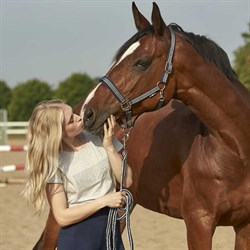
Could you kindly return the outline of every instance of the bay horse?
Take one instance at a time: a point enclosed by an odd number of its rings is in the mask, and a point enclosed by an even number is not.
[[[87,98],[82,109],[85,127],[90,132],[98,133],[106,120],[112,113],[118,120],[126,114],[127,126],[133,125],[132,117],[155,109],[156,104],[163,99],[167,108],[156,113],[152,112],[147,119],[148,124],[141,119],[134,124],[136,133],[129,141],[130,145],[129,156],[133,158],[130,163],[134,173],[134,183],[132,191],[135,196],[136,202],[149,209],[175,217],[184,219],[187,231],[188,249],[196,249],[209,250],[212,246],[212,236],[217,226],[233,226],[236,234],[235,249],[250,249],[250,93],[239,81],[231,67],[226,53],[212,41],[204,37],[185,32],[181,27],[175,24],[167,26],[163,20],[158,6],[153,2],[152,19],[152,24],[141,14],[133,2],[133,11],[135,22],[138,32],[122,46],[116,55],[114,63],[106,75]],[[163,123],[164,115],[174,116],[175,122]],[[137,140],[140,141],[135,149],[132,145]],[[183,109],[180,116],[178,109],[178,105]],[[169,115],[167,111],[171,106],[173,110]],[[144,165],[142,169],[134,169],[138,166]],[[184,122],[180,129],[179,121]],[[144,154],[144,158],[140,158],[140,154]],[[154,148],[154,142],[159,146]],[[148,132],[150,126],[154,128]],[[179,100],[181,104],[173,99]]]
[[[177,25],[166,26],[162,18],[157,4],[153,3],[152,18],[152,24],[141,14],[133,2],[132,8],[135,22],[138,32],[121,47],[116,56],[114,64],[100,83],[90,94],[84,103],[77,107],[81,109],[86,129],[94,133],[100,133],[102,125],[110,114],[114,114],[118,120],[123,117],[125,111],[129,126],[133,123],[130,118],[142,114],[136,121],[127,142],[128,162],[133,169],[133,184],[131,189],[136,203],[154,211],[184,220],[187,228],[187,239],[189,249],[207,250],[212,248],[212,237],[217,226],[233,226],[236,234],[235,249],[250,249],[250,103],[250,94],[238,80],[230,65],[227,55],[222,49],[213,42],[204,37],[185,32]],[[55,243],[57,228],[50,215],[47,224],[47,235],[55,238],[46,240],[44,249],[53,249],[51,242]],[[157,111],[154,111],[158,98],[164,106]],[[134,100],[139,96],[140,101],[135,103],[128,100]],[[147,99],[141,99],[141,95],[146,92]],[[119,104],[124,94],[125,104]],[[168,61],[168,55],[173,58]]]

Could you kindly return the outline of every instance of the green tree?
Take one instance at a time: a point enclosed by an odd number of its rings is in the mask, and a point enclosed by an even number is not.
[[[44,100],[48,100],[52,98],[52,91],[50,86],[48,83],[41,81],[37,79],[34,79],[17,85],[12,91],[12,99],[10,104],[8,107],[8,119],[14,121],[26,121],[29,119],[32,112],[34,108],[40,101]]]
[[[234,62],[233,67],[238,76],[240,81],[250,90],[250,23],[249,21],[248,28],[248,32],[242,33],[242,36],[244,40],[244,45],[240,47],[234,52],[235,58]]]
[[[12,93],[10,88],[8,86],[5,81],[0,80],[0,91],[1,95],[0,100],[0,109],[7,109],[8,106],[11,100]]]
[[[60,82],[58,87],[55,91],[54,94],[54,98],[64,99],[67,103],[73,107],[86,97],[90,90],[91,89],[93,88],[95,81],[85,73],[74,73],[64,81]]]

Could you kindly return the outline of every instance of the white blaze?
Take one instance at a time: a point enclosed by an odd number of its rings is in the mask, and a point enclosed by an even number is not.
[[[133,53],[134,52],[136,48],[140,46],[140,42],[138,41],[136,42],[129,47],[119,60],[115,65],[116,66],[129,55]]]
[[[136,42],[129,47],[121,57],[117,63],[111,68],[114,68],[116,66],[129,55],[133,53],[136,49],[137,48],[140,46],[140,42],[138,41]],[[81,117],[83,117],[84,113],[84,109],[85,107],[90,101],[94,96],[96,91],[101,84],[100,82],[96,87],[87,97],[83,105],[80,113]]]
[[[100,82],[92,91],[87,97],[83,105],[82,106],[81,113],[80,111],[80,116],[83,117],[84,109],[85,105],[87,105],[94,96],[97,89],[101,84]]]

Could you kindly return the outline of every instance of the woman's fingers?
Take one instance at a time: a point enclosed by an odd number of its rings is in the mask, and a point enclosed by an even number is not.
[[[113,115],[112,115],[107,119],[108,125],[108,133],[109,131],[112,136],[114,133],[115,119]]]
[[[120,198],[121,197],[120,203],[120,207],[124,207],[126,204],[126,196],[124,192],[119,193],[121,194]]]
[[[111,207],[118,207],[116,208],[120,207],[120,208],[125,206],[126,204],[126,198],[123,194],[123,192],[117,192],[109,194],[112,195],[109,197],[113,200],[112,202],[113,204],[112,205],[110,204]]]
[[[111,115],[104,124],[103,126],[104,132],[103,144],[105,148],[106,149],[113,146],[112,137],[113,139],[114,131],[114,127],[116,122],[114,116]]]
[[[109,128],[108,128],[111,133],[113,129],[111,120],[112,119],[108,118],[108,122]]]
[[[107,121],[107,122],[104,123],[104,131],[105,135],[113,134],[112,133],[113,129],[112,128],[110,124],[111,124],[109,117]]]
[[[115,117],[112,115],[110,116],[111,120],[112,126],[114,129],[116,122]]]
[[[108,124],[104,123],[104,133],[107,134],[107,125]]]

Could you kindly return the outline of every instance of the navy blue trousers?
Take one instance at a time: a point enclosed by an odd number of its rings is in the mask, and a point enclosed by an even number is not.
[[[96,213],[80,222],[60,229],[57,246],[58,250],[106,250],[106,230],[109,208],[104,208]],[[123,244],[120,231],[120,226],[119,221],[117,221],[116,236],[116,250],[124,250]]]

